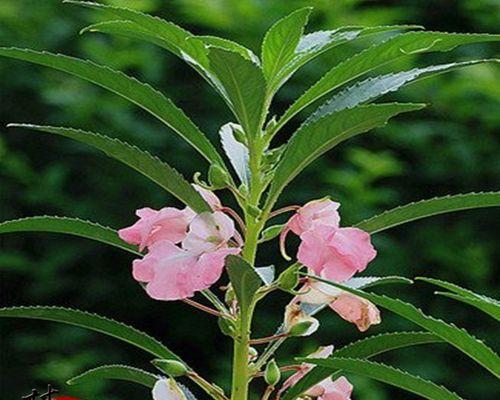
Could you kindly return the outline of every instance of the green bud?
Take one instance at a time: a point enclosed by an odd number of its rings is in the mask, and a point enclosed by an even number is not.
[[[229,178],[227,172],[223,168],[216,164],[210,166],[208,174],[209,183],[213,189],[220,189],[224,188],[228,186]]]
[[[234,290],[231,284],[226,291],[224,300],[227,305],[231,306],[234,300],[236,299]]]
[[[246,145],[247,140],[244,132],[240,125],[232,124],[231,123],[232,126],[234,138],[239,142]]]
[[[298,272],[302,266],[296,263],[289,267],[279,275],[277,282],[279,288],[286,291],[291,291],[298,285],[299,281],[299,277]]]
[[[172,377],[176,377],[183,376],[187,374],[188,370],[187,366],[184,363],[174,360],[156,359],[151,361],[154,366],[168,375]]]
[[[234,323],[226,318],[219,318],[218,321],[218,325],[222,333],[227,336],[234,337],[235,328]]]
[[[273,387],[280,381],[281,377],[281,372],[277,364],[274,359],[267,364],[264,377],[267,384]]]
[[[257,350],[253,347],[249,347],[249,360],[251,361],[255,360],[258,356],[259,355]]]
[[[268,241],[273,239],[279,235],[283,229],[285,225],[286,224],[281,224],[279,225],[274,225],[267,228],[261,233],[261,236],[259,240],[260,243]]]
[[[288,331],[289,335],[293,337],[296,336],[304,336],[308,335],[314,323],[314,321],[313,321],[307,320],[309,321],[303,321],[296,324]]]

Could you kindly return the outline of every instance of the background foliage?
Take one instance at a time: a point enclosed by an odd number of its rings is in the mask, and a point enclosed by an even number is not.
[[[147,205],[158,207],[176,202],[139,175],[77,143],[54,137],[40,136],[4,128],[9,121],[72,126],[101,132],[130,141],[163,157],[188,176],[207,167],[204,160],[158,122],[128,103],[94,86],[58,72],[4,59],[0,60],[0,220],[43,214],[78,216],[119,228],[132,223],[134,209]],[[341,202],[344,223],[356,222],[386,208],[435,195],[500,189],[499,68],[487,63],[419,82],[391,97],[403,101],[426,101],[432,104],[426,111],[405,115],[373,134],[355,139],[314,164],[292,184],[282,203],[302,203],[328,194]],[[160,303],[147,298],[130,276],[130,255],[87,240],[46,234],[18,234],[0,236],[1,305],[36,304],[67,305],[115,317],[161,338],[197,370],[228,387],[230,342],[223,340],[214,321],[180,303]],[[316,7],[308,30],[346,25],[421,24],[430,30],[498,33],[499,4],[493,0],[392,1],[184,0],[108,0],[110,4],[123,5],[162,16],[197,33],[215,34],[237,40],[257,51],[263,32],[279,17],[305,4]],[[162,89],[215,139],[218,128],[231,118],[211,89],[182,62],[157,48],[127,39],[89,34],[79,37],[77,31],[97,19],[95,13],[54,0],[2,0],[0,7],[0,44],[49,50],[91,59],[125,71]],[[149,369],[148,359],[118,342],[77,328],[47,323],[10,320],[1,323],[0,393],[6,398],[18,399],[34,386],[51,383],[83,399],[138,399],[148,395],[131,385],[100,382],[79,387],[65,387],[64,382],[81,371],[103,363],[125,363]],[[374,238],[380,255],[368,270],[371,275],[397,274],[406,276],[425,275],[453,281],[482,293],[498,296],[499,233],[500,209],[492,209],[440,216],[395,229]],[[467,398],[493,398],[500,393],[498,384],[455,351],[438,345],[393,352],[384,358],[399,367],[457,389]],[[414,301],[432,315],[444,316],[494,344],[491,320],[458,303],[430,296],[432,288],[419,283],[417,288],[399,287],[393,294]],[[359,336],[354,327],[328,312],[320,316],[323,328],[313,338],[292,340],[280,351],[283,356],[293,352],[305,354],[320,344],[344,344]],[[306,67],[278,94],[277,114],[339,59],[334,50]],[[410,396],[372,381],[356,378],[356,399],[382,400]],[[432,63],[495,55],[494,45],[463,46],[452,53],[424,55]],[[281,309],[274,303],[260,312],[255,325],[256,336],[270,334],[281,318]],[[411,327],[385,312],[382,326],[371,329],[372,333]],[[269,245],[260,255],[261,264],[282,264],[275,245]],[[397,66],[402,70],[423,64],[422,55]]]

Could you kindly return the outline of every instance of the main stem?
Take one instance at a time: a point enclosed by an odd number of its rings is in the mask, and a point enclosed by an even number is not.
[[[234,340],[232,387],[231,400],[248,400],[249,383],[250,379],[249,362],[249,351],[252,319],[255,301],[246,309],[240,309],[239,314],[238,334]],[[262,182],[260,169],[261,165],[263,149],[261,149],[261,140],[259,138],[249,146],[249,166],[251,177],[249,194],[247,200],[247,204],[257,208],[262,192]],[[251,211],[247,209],[245,213],[246,230],[244,250],[242,256],[250,265],[254,266],[257,250],[258,239],[264,223]]]

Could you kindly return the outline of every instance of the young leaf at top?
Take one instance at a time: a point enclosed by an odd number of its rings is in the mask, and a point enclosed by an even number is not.
[[[95,382],[96,379],[105,379],[126,381],[140,384],[152,389],[156,382],[159,378],[159,376],[142,370],[140,369],[124,365],[106,365],[91,369],[67,381],[67,385],[89,384]]]
[[[210,162],[225,167],[221,157],[211,143],[199,129],[186,115],[182,110],[175,106],[173,102],[151,86],[143,83],[121,72],[113,70],[107,67],[98,65],[93,62],[67,56],[45,52],[39,52],[27,49],[5,48],[0,48],[0,56],[4,56],[50,67],[73,75],[100,86],[128,100],[142,108],[166,124],[195,148],[203,156]]]
[[[419,277],[415,279],[438,286],[453,292],[454,293],[444,292],[438,292],[436,293],[468,304],[473,306],[486,313],[498,321],[500,321],[500,301],[483,295],[478,294],[470,290],[461,287],[452,283],[436,279],[423,277]]]
[[[37,216],[0,222],[0,234],[19,232],[46,232],[63,233],[86,238],[108,244],[122,249],[137,255],[142,255],[136,250],[136,246],[129,245],[120,239],[116,231],[110,228],[92,222],[74,218],[51,216]]]
[[[194,37],[200,40],[208,46],[218,47],[226,50],[234,52],[239,54],[246,59],[253,62],[257,65],[260,65],[260,59],[251,50],[240,44],[236,42],[223,38],[215,36],[203,35],[199,35]]]
[[[385,125],[390,118],[402,113],[421,109],[425,106],[421,104],[406,104],[390,103],[364,106],[344,110],[334,114],[326,115],[322,118],[309,124],[303,124],[292,137],[276,169],[266,203],[268,210],[272,207],[285,186],[313,161],[343,141],[354,136],[368,131],[376,127]]]
[[[275,133],[288,121],[300,111],[312,103],[338,87],[372,70],[409,55],[428,52],[448,51],[460,45],[482,42],[500,41],[500,35],[480,34],[461,34],[434,32],[408,32],[394,37],[371,47],[338,64],[294,102],[281,118],[274,130]]]
[[[492,207],[496,207],[500,206],[500,192],[487,192],[485,193],[474,193],[451,195],[424,200],[412,203],[392,209],[363,221],[355,225],[357,227],[370,233],[375,233],[409,222],[428,217],[445,213],[477,208]]]
[[[262,285],[263,281],[259,275],[251,265],[239,256],[231,255],[226,257],[226,267],[230,280],[235,292],[240,309],[246,310],[250,306],[257,291]]]
[[[425,314],[422,311],[411,304],[385,296],[366,292],[359,290],[314,276],[307,275],[318,281],[323,282],[361,297],[368,300],[377,305],[397,314],[431,332],[467,355],[481,365],[495,376],[500,378],[500,357],[490,348],[481,341],[471,336],[468,332],[453,325]]]
[[[390,366],[365,360],[346,358],[336,358],[316,359],[308,358],[299,360],[310,363],[334,370],[342,370],[371,378],[405,390],[430,400],[463,400],[462,398],[447,389],[432,382],[400,370]]]
[[[110,138],[99,134],[68,128],[18,124],[12,124],[8,126],[19,127],[62,136],[70,138],[90,145],[102,151],[109,156],[131,167],[162,187],[198,213],[211,210],[209,206],[197,191],[174,169],[162,161],[146,152],[119,140]]]
[[[368,337],[349,344],[339,349],[334,351],[332,357],[368,358],[390,351],[402,348],[425,344],[440,343],[444,341],[431,333],[421,332],[392,332]],[[307,374],[285,393],[281,400],[292,400],[299,396],[313,386],[319,383],[333,374],[339,373],[341,369],[333,370],[330,368],[317,366]]]
[[[320,118],[324,115],[350,108],[360,104],[370,102],[385,94],[395,91],[408,84],[418,80],[430,77],[460,68],[488,62],[498,62],[499,60],[475,60],[464,62],[451,63],[431,66],[423,68],[417,68],[407,71],[377,76],[361,81],[337,94],[321,106],[308,118],[307,122],[312,122]]]
[[[258,65],[236,53],[212,46],[209,50],[209,58],[211,67],[216,75],[226,94],[234,113],[249,139],[259,134],[263,120],[266,85],[264,77],[261,70]]]
[[[132,327],[108,318],[82,311],[62,307],[42,306],[36,306],[32,307],[20,307],[0,308],[0,317],[10,317],[52,321],[64,323],[95,331],[118,339],[146,351],[156,357],[166,359],[171,359],[181,361],[179,357],[173,353],[165,346],[157,340],[143,332]]]
[[[307,7],[295,11],[277,22],[269,29],[264,38],[262,48],[262,68],[270,89],[272,91],[274,79],[281,69],[294,58],[296,50],[312,9],[311,7]]]

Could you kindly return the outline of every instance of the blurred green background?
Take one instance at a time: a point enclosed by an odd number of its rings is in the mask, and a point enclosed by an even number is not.
[[[0,62],[0,220],[43,214],[76,216],[119,228],[133,223],[135,209],[144,206],[161,207],[176,201],[137,174],[85,146],[64,139],[4,128],[7,122],[28,122],[84,128],[127,140],[162,157],[189,177],[207,167],[202,159],[166,127],[127,102],[92,85],[52,70],[1,58]],[[400,117],[384,128],[350,141],[306,170],[291,186],[281,203],[302,203],[328,194],[341,201],[344,224],[349,224],[396,205],[443,194],[500,189],[500,68],[490,65],[480,65],[420,82],[384,99],[431,103],[427,110]],[[41,304],[62,305],[91,311],[127,322],[158,337],[204,375],[227,388],[230,366],[230,344],[219,332],[215,321],[181,303],[160,303],[147,298],[130,276],[131,255],[87,240],[48,234],[20,234],[0,236],[1,305]],[[308,31],[347,25],[420,24],[431,30],[498,33],[500,4],[497,0],[386,1],[210,0],[108,0],[111,4],[124,5],[164,17],[197,33],[214,34],[240,41],[257,52],[263,33],[276,19],[299,7],[312,4],[315,9]],[[216,142],[218,128],[232,118],[222,102],[193,71],[175,57],[155,47],[127,39],[94,34],[78,35],[79,29],[99,19],[98,13],[52,0],[0,0],[0,45],[50,50],[89,59],[123,70],[163,90]],[[124,344],[92,332],[51,323],[12,320],[0,321],[0,391],[3,399],[18,399],[33,387],[53,383],[66,394],[86,399],[147,399],[151,396],[141,388],[127,383],[98,382],[80,387],[67,387],[64,381],[85,370],[102,364],[123,363],[151,370],[148,357]],[[396,274],[407,276],[426,275],[450,280],[491,296],[498,295],[498,266],[500,262],[500,209],[491,209],[446,215],[397,228],[373,238],[380,254],[367,272],[373,275]],[[390,353],[379,359],[448,386],[468,399],[500,399],[500,385],[476,364],[442,344]],[[395,287],[385,292],[413,301],[430,313],[463,326],[498,349],[498,330],[491,320],[469,308],[433,296],[430,288],[418,283],[413,287]],[[331,313],[320,314],[322,329],[311,338],[290,341],[280,352],[281,360],[308,353],[320,344],[342,345],[363,336]],[[307,65],[278,95],[275,111],[279,115],[284,107],[344,56],[357,48],[344,46]],[[458,48],[451,53],[419,55],[392,68],[398,70],[431,63],[495,56],[499,48],[482,44]],[[262,304],[254,329],[256,337],[270,334],[281,319],[287,296],[278,296]],[[414,399],[412,395],[354,376],[356,400]],[[368,333],[416,328],[385,312],[384,323]],[[275,243],[264,248],[259,261],[284,267]],[[292,132],[292,125],[280,140]]]

